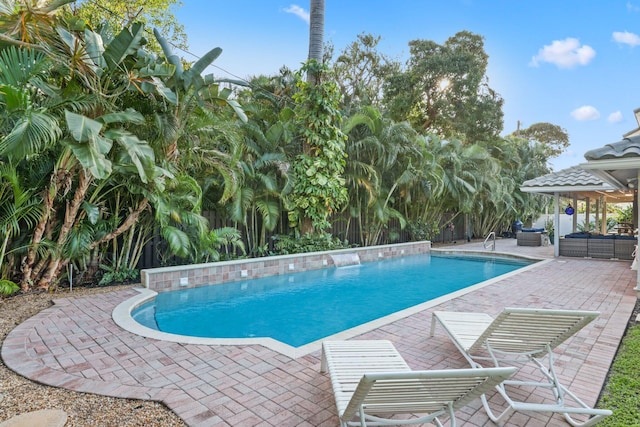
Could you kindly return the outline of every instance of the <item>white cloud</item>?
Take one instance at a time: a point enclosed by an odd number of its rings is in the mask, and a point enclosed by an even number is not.
[[[297,16],[303,20],[308,24],[310,23],[310,14],[303,8],[297,5],[294,4],[283,10],[287,13],[290,13]]]
[[[607,121],[610,123],[619,123],[623,121],[623,116],[621,112],[620,111],[616,111],[608,115]]]
[[[640,45],[640,36],[636,35],[636,34],[625,31],[626,32],[613,32],[613,38],[615,42],[622,44],[627,44],[632,47]]]
[[[587,105],[576,109],[571,112],[571,116],[575,119],[579,121],[591,121],[596,120],[600,118],[600,114],[595,107]]]
[[[577,65],[586,65],[594,58],[596,53],[594,49],[587,45],[580,45],[579,39],[573,38],[567,38],[564,40],[554,40],[551,45],[546,45],[538,51],[538,54],[532,58],[530,65],[534,66],[538,66],[540,62],[546,62],[554,64],[560,68],[572,68]]]
[[[633,3],[629,1],[626,5],[627,6],[627,10],[631,12],[636,12],[640,11],[640,6],[639,6],[632,4]]]

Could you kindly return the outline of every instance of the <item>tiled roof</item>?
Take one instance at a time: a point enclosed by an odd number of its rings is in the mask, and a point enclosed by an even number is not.
[[[587,187],[601,186],[605,185],[604,181],[591,173],[575,165],[574,167],[568,168],[526,181],[522,185],[522,187],[576,187],[589,186]]]
[[[640,157],[640,135],[635,136],[630,136],[620,141],[607,144],[600,148],[591,150],[585,153],[584,158],[589,161],[635,157]]]

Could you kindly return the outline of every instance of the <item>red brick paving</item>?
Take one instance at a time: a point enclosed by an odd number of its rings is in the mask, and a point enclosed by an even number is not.
[[[294,360],[261,346],[214,346],[179,344],[140,337],[118,328],[110,316],[117,304],[137,294],[134,289],[86,297],[57,300],[55,305],[22,323],[5,339],[1,355],[7,366],[27,378],[50,385],[80,391],[119,397],[161,400],[191,426],[339,426],[328,377],[320,372],[319,350]],[[636,302],[636,273],[629,269],[629,262],[560,258],[366,333],[354,339],[390,339],[413,369],[467,368],[467,362],[438,328],[434,337],[428,337],[432,310],[481,311],[496,316],[505,306],[594,310],[602,312],[599,317],[555,351],[558,371],[565,384],[590,405],[596,402],[607,372]],[[514,413],[503,425],[529,427],[567,424],[559,414]],[[457,413],[461,426],[492,426],[478,400]],[[522,396],[532,402],[548,397],[521,391]],[[516,375],[523,377],[536,376],[534,370],[525,368]],[[500,403],[495,395],[489,397],[491,402]]]

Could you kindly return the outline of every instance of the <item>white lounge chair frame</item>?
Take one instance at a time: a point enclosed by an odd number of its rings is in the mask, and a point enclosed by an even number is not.
[[[434,312],[431,327],[430,336],[434,335],[436,324],[440,324],[468,362],[475,368],[483,368],[479,361],[489,361],[496,367],[505,363],[510,364],[534,362],[548,382],[535,382],[511,380],[506,381],[496,387],[500,395],[504,398],[508,405],[507,409],[497,415],[490,409],[486,397],[482,396],[483,405],[492,421],[498,423],[513,411],[525,411],[554,412],[563,414],[568,423],[575,427],[585,427],[593,425],[605,417],[611,415],[611,411],[591,408],[561,384],[555,371],[553,349],[573,335],[598,316],[599,312],[585,311],[506,308],[495,319],[484,313],[452,312]],[[550,388],[557,404],[537,404],[515,401],[509,395],[504,387],[510,385]],[[576,414],[582,414],[589,417],[586,421],[578,421],[571,417]],[[543,360],[546,355],[546,366]]]
[[[438,417],[448,416],[452,427],[456,426],[455,411],[490,390],[515,372],[515,368],[468,369],[421,371],[412,371],[390,341],[385,340],[365,341],[324,341],[323,346],[321,372],[329,372],[341,426],[372,426],[418,424],[433,422],[438,426],[443,426]],[[381,415],[398,414],[426,414],[427,415],[409,419],[398,419],[382,418]]]

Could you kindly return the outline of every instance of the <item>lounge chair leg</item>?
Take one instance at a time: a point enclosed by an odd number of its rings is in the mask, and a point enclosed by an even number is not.
[[[606,417],[607,416],[597,415],[591,418],[584,422],[578,422],[572,419],[570,415],[566,413],[563,414],[565,419],[571,426],[576,427],[588,427],[596,424]]]
[[[449,404],[448,407],[448,411],[450,419],[450,423],[451,427],[455,427],[457,426],[457,422],[453,408],[451,404]],[[441,425],[440,421],[437,419],[434,420],[436,421],[438,426],[440,427]]]
[[[490,420],[497,424],[499,424],[503,418],[515,411],[510,404],[503,412],[496,416],[489,406],[489,404],[486,398],[486,395],[482,395],[481,400],[484,408]]]
[[[361,405],[360,410],[360,423],[361,427],[366,427],[366,419],[363,407]]]
[[[437,320],[435,316],[436,315],[432,315],[432,318],[430,330],[430,337],[433,337],[435,332],[435,328],[436,326]]]

